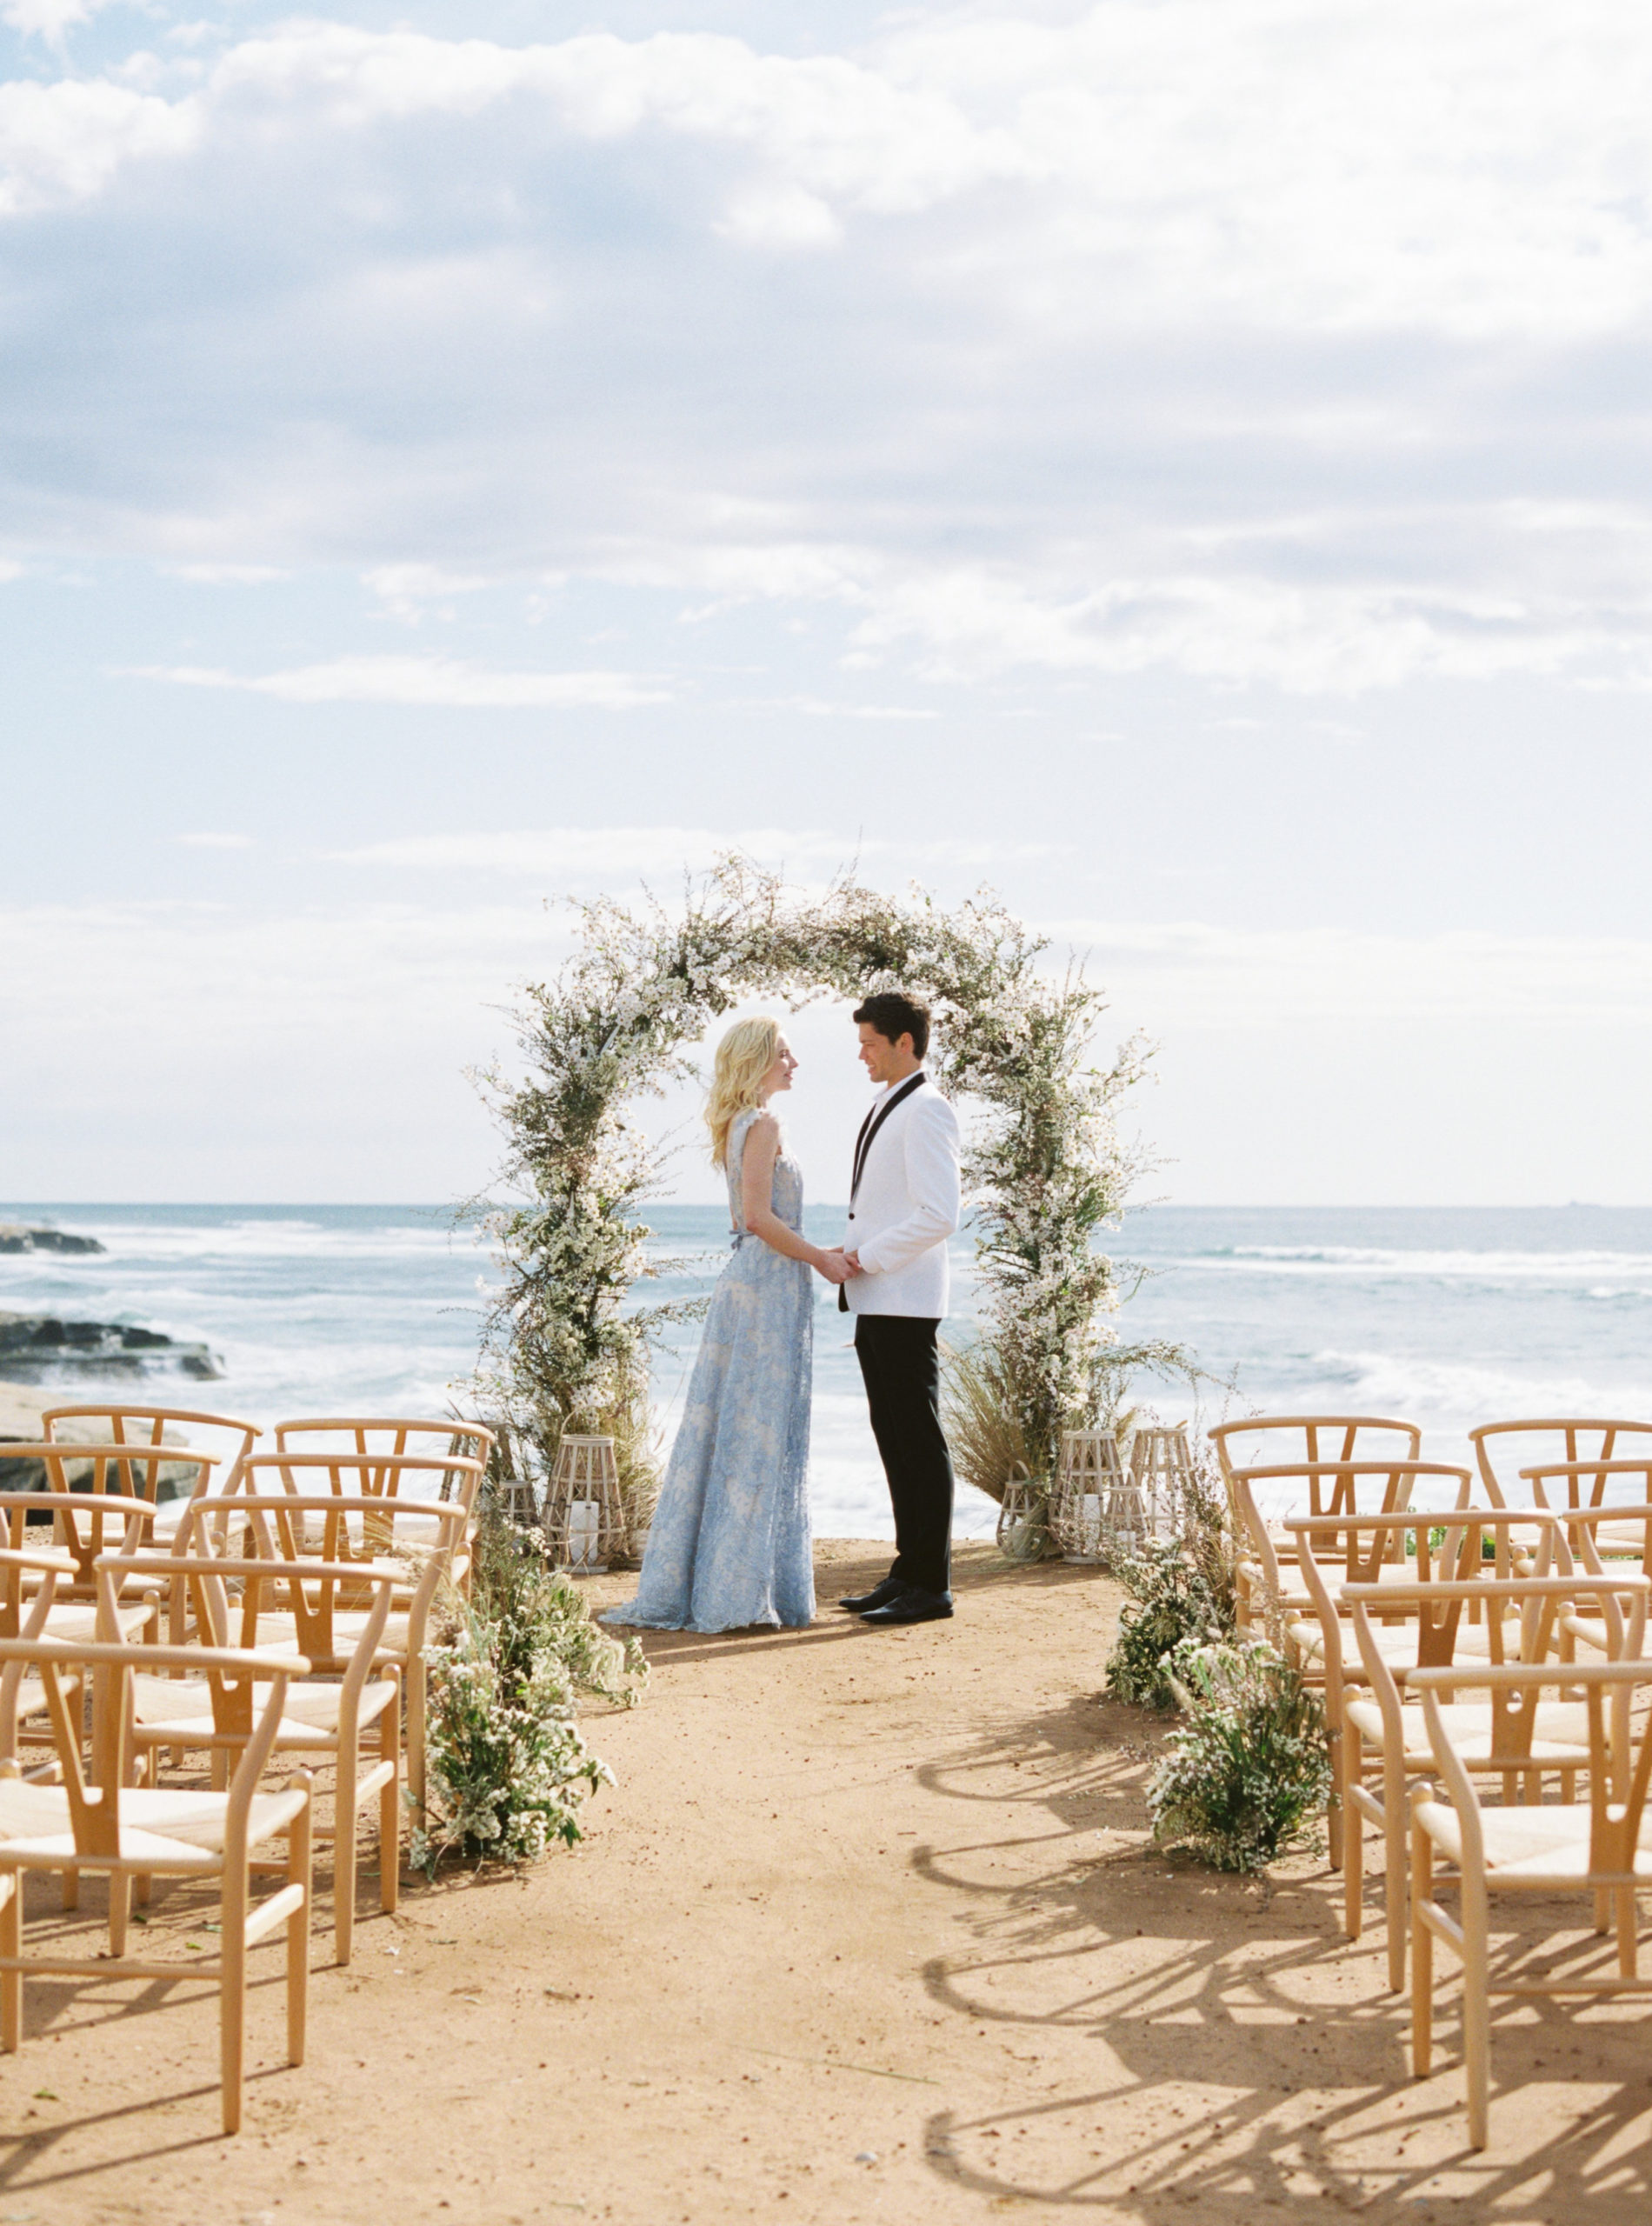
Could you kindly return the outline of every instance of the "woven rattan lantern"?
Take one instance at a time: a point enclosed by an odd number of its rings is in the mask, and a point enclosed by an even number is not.
[[[1119,1494],[1128,1491],[1115,1432],[1106,1430],[1062,1433],[1058,1472],[1049,1510],[1049,1530],[1065,1561],[1097,1564],[1106,1559],[1110,1521]]]
[[[1130,1480],[1137,1500],[1136,1518],[1145,1535],[1162,1537],[1176,1535],[1194,1474],[1185,1422],[1172,1428],[1146,1427],[1136,1430],[1130,1444]]]
[[[544,1527],[553,1563],[577,1574],[596,1574],[606,1570],[610,1556],[624,1550],[627,1531],[613,1437],[563,1433],[546,1499]]]
[[[1049,1536],[1049,1495],[1046,1484],[1028,1476],[1024,1467],[1017,1463],[1019,1473],[1007,1483],[996,1526],[996,1542],[1002,1552],[1013,1562],[1036,1561],[1043,1553]]]

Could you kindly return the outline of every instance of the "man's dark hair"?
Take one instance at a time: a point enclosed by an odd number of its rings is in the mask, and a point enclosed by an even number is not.
[[[903,1034],[910,1034],[914,1055],[922,1059],[928,1050],[931,1017],[927,1005],[901,991],[877,992],[865,999],[853,1012],[854,1022],[870,1025],[890,1043],[896,1043]]]

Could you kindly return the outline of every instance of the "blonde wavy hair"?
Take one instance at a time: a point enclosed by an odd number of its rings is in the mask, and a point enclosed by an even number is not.
[[[726,1032],[716,1048],[712,1083],[703,1116],[710,1134],[712,1163],[718,1168],[726,1167],[729,1135],[734,1121],[741,1112],[758,1106],[757,1089],[777,1056],[780,1030],[776,1019],[760,1016],[737,1023]]]

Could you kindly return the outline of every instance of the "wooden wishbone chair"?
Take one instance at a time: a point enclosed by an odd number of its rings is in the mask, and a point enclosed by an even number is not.
[[[1575,1510],[1586,1509],[1606,1520],[1592,1535],[1601,1551],[1644,1558],[1645,1529],[1636,1522],[1636,1510],[1652,1501],[1652,1456],[1645,1457],[1530,1465],[1519,1471],[1536,1505],[1562,1505]]]
[[[288,2053],[294,2064],[303,2059],[310,1896],[310,1790],[308,1773],[299,1772],[282,1792],[262,1791],[289,1682],[309,1672],[303,1657],[202,1649],[183,1650],[186,1668],[223,1683],[267,1679],[269,1692],[227,1793],[138,1787],[127,1783],[131,1679],[145,1671],[170,1670],[181,1657],[177,1649],[34,1639],[0,1640],[0,1719],[15,1718],[28,1673],[37,1676],[50,1711],[63,1783],[50,1786],[0,1773],[0,2047],[13,2053],[21,2046],[23,1978],[31,1971],[94,1980],[140,1976],[166,1983],[210,1977],[220,1989],[222,2119],[225,2133],[238,2131],[242,2116],[248,1947],[280,1924],[285,1924]],[[220,1953],[212,1958],[150,1960],[124,1956],[126,1898],[137,1874],[220,1880]],[[120,1942],[114,1956],[23,1955],[23,1890],[28,1871],[103,1870],[110,1879],[110,1938]],[[282,1870],[285,1881],[275,1894],[255,1904],[250,1893],[253,1869]],[[92,1683],[90,1767],[85,1754],[78,1679]],[[288,1842],[284,1862],[257,1862],[254,1850],[281,1836]]]
[[[1482,1484],[1494,1506],[1515,1503],[1514,1472],[1527,1475],[1526,1463],[1549,1463],[1591,1470],[1633,1454],[1638,1449],[1652,1456],[1652,1422],[1595,1418],[1562,1417],[1517,1420],[1478,1426],[1469,1432]]]
[[[1322,1462],[1298,1461],[1233,1469],[1229,1479],[1239,1538],[1249,1545],[1255,1592],[1264,1601],[1270,1597],[1285,1613],[1309,1603],[1306,1579],[1294,1566],[1295,1548],[1283,1517],[1271,1526],[1262,1511],[1261,1492],[1273,1497],[1286,1489],[1296,1503],[1291,1513],[1311,1517],[1402,1513],[1408,1510],[1419,1482],[1436,1482],[1451,1491],[1458,1507],[1467,1506],[1473,1488],[1470,1472],[1457,1465],[1409,1459]],[[1401,1552],[1396,1531],[1388,1554],[1391,1561]]]
[[[1645,1504],[1626,1506],[1609,1502],[1591,1507],[1562,1508],[1555,1511],[1557,1536],[1562,1540],[1579,1569],[1592,1575],[1618,1577],[1652,1576],[1652,1493]],[[1562,1619],[1562,1656],[1569,1656],[1577,1643],[1612,1658],[1616,1652],[1610,1632],[1599,1618],[1580,1613]]]
[[[449,1560],[463,1539],[465,1513],[462,1507],[376,1496],[247,1495],[226,1503],[247,1517],[254,1557],[285,1563],[312,1559],[307,1527],[319,1523],[319,1559],[357,1569],[364,1585],[353,1599],[347,1587],[257,1619],[256,1643],[304,1651],[319,1674],[345,1674],[376,1596],[368,1587],[380,1576],[392,1578],[390,1609],[376,1649],[376,1662],[398,1672],[406,1698],[406,1773],[410,1800],[422,1811],[425,1788],[426,1661],[433,1607],[446,1580]],[[189,1551],[190,1537],[214,1519],[217,1503],[207,1499],[191,1506],[189,1529],[180,1529],[179,1550]],[[434,1548],[428,1526],[438,1526]]]
[[[1513,1577],[1482,1575],[1469,1580],[1343,1589],[1365,1689],[1346,1692],[1341,1781],[1344,1815],[1344,1931],[1356,1939],[1362,1930],[1363,1826],[1370,1822],[1382,1834],[1385,1855],[1385,1897],[1389,1985],[1396,1992],[1404,1985],[1409,1794],[1420,1777],[1433,1776],[1432,1750],[1419,1703],[1407,1697],[1419,1670],[1455,1666],[1431,1634],[1443,1612],[1457,1611],[1456,1636],[1465,1635],[1460,1610],[1472,1603],[1482,1610],[1483,1652],[1458,1654],[1456,1663],[1511,1661],[1542,1664],[1555,1652],[1567,1615],[1584,1602],[1607,1619],[1617,1656],[1637,1650],[1642,1642],[1649,1587],[1643,1579],[1623,1584],[1574,1572],[1570,1575]],[[1529,1708],[1499,1710],[1485,1702],[1451,1703],[1444,1712],[1468,1769],[1500,1776],[1505,1801],[1540,1798],[1543,1772],[1559,1771],[1562,1799],[1573,1798],[1577,1774],[1589,1767],[1588,1732],[1582,1704],[1562,1699],[1540,1704],[1534,1695]],[[1414,1611],[1415,1656],[1397,1659],[1389,1618],[1396,1603]]]
[[[333,1827],[316,1826],[316,1836],[335,1841],[335,1924],[336,1963],[346,1967],[351,1960],[356,1903],[357,1817],[377,1795],[381,1909],[390,1914],[397,1907],[402,1810],[401,1684],[398,1670],[381,1658],[396,1572],[366,1570],[358,1563],[208,1557],[173,1556],[169,1573],[194,1594],[196,1630],[209,1649],[261,1652],[260,1634],[272,1621],[295,1625],[306,1658],[305,1636],[314,1634],[323,1656],[336,1643],[332,1605],[339,1596],[369,1602],[340,1682],[314,1677],[288,1683],[272,1748],[275,1755],[308,1756],[332,1764],[335,1775]],[[210,1751],[216,1784],[227,1783],[229,1763],[250,1739],[267,1680],[236,1685],[194,1676],[164,1677],[138,1675],[132,1683],[133,1751],[147,1767],[147,1783],[157,1783],[163,1749]],[[98,1563],[107,1610],[112,1615],[127,1564],[117,1555]],[[376,1756],[364,1753],[364,1734],[376,1732]]]
[[[191,1455],[203,1455],[222,1472],[210,1488],[221,1493],[236,1489],[241,1464],[262,1431],[250,1423],[217,1414],[167,1406],[114,1403],[66,1405],[48,1410],[41,1416],[43,1435],[47,1440],[73,1443],[94,1425],[100,1439],[114,1444],[132,1444],[158,1456],[152,1489],[138,1493],[156,1506],[157,1535],[165,1536],[183,1504],[208,1490],[210,1470],[198,1470],[194,1476],[177,1473]]]
[[[0,1544],[18,1558],[0,1580],[0,1636],[18,1636],[24,1603],[38,1580],[30,1567],[30,1556],[48,1556],[56,1573],[55,1596],[45,1635],[66,1640],[100,1636],[92,1566],[100,1552],[134,1550],[148,1536],[151,1510],[147,1503],[118,1494],[91,1496],[79,1491],[0,1493]],[[130,1638],[155,1632],[157,1604],[152,1583],[120,1603],[120,1636]],[[43,1515],[52,1526],[44,1538],[45,1523],[37,1519]]]
[[[106,1525],[126,1520],[123,1510],[140,1505],[144,1510],[145,1536],[152,1536],[157,1514],[156,1496],[166,1470],[190,1472],[189,1497],[205,1492],[217,1456],[185,1448],[141,1448],[115,1441],[105,1443],[44,1439],[0,1444],[0,1477],[9,1473],[6,1464],[26,1460],[37,1466],[44,1479],[45,1490],[0,1490],[0,1508],[21,1500],[37,1518],[51,1516],[58,1542],[73,1554],[77,1566],[71,1584],[59,1589],[59,1596],[95,1600],[97,1588],[90,1573],[91,1562],[115,1544]]]
[[[1489,1536],[1495,1544],[1492,1569],[1507,1576],[1512,1566],[1507,1533],[1517,1525],[1546,1539],[1553,1521],[1526,1513],[1475,1510],[1455,1514],[1324,1514],[1288,1518],[1285,1528],[1306,1592],[1306,1613],[1286,1607],[1282,1618],[1284,1648],[1306,1683],[1323,1689],[1333,1788],[1326,1816],[1331,1868],[1342,1864],[1344,1811],[1337,1796],[1344,1768],[1344,1722],[1349,1687],[1364,1684],[1365,1676],[1335,1588],[1363,1584],[1382,1590],[1442,1577],[1473,1583],[1487,1570],[1482,1543]],[[1458,1650],[1485,1651],[1485,1634],[1463,1623],[1460,1602],[1436,1615],[1415,1606],[1396,1609],[1382,1641],[1396,1662],[1450,1661]],[[1437,1561],[1432,1534],[1442,1531]]]
[[[436,1497],[443,1503],[463,1503],[469,1515],[473,1512],[479,1479],[486,1475],[496,1443],[496,1432],[477,1419],[451,1416],[444,1419],[398,1417],[298,1417],[275,1425],[276,1447],[282,1451],[327,1452],[330,1440],[348,1442],[339,1447],[363,1459],[396,1460],[410,1456],[436,1463]],[[450,1570],[453,1581],[468,1595],[470,1572],[468,1558],[462,1554]],[[388,1487],[370,1473],[343,1488],[349,1490],[377,1492]]]
[[[1652,1688],[1652,1660],[1535,1664],[1484,1663],[1418,1670],[1410,1683],[1422,1706],[1439,1790],[1419,1785],[1412,1795],[1411,1988],[1414,2073],[1427,2077],[1432,2061],[1434,1943],[1441,1939],[1459,1956],[1464,1978],[1463,2032],[1470,2146],[1483,2149],[1488,2141],[1491,1995],[1600,1997],[1652,1989],[1638,1972],[1636,1890],[1652,1884],[1652,1845],[1644,1844],[1646,1796],[1652,1769],[1652,1718],[1631,1707]],[[1589,1749],[1588,1801],[1485,1809],[1444,1710],[1464,1687],[1487,1690],[1495,1708],[1512,1716],[1548,1689],[1582,1689]],[[1489,1943],[1492,1900],[1523,1893],[1547,1897],[1582,1894],[1591,1898],[1595,1933],[1616,1932],[1616,1973],[1580,1967],[1575,1955],[1550,1974],[1494,1974]],[[1458,1913],[1455,1920],[1439,1897],[1442,1887],[1455,1887]],[[1438,1876],[1441,1861],[1455,1875]]]
[[[1242,1504],[1234,1483],[1236,1470],[1271,1466],[1295,1460],[1316,1467],[1336,1462],[1369,1461],[1391,1452],[1413,1462],[1420,1456],[1422,1430],[1414,1423],[1385,1416],[1315,1414],[1258,1416],[1216,1425],[1206,1433],[1216,1453],[1235,1536],[1242,1545],[1237,1591],[1238,1620],[1242,1631],[1253,1626],[1252,1580],[1260,1565],[1242,1550],[1250,1536],[1250,1517]],[[1238,1457],[1240,1448],[1250,1449],[1248,1458]]]
[[[286,1451],[250,1458],[243,1467],[242,1492],[248,1498],[323,1493],[392,1503],[416,1510],[418,1519],[398,1526],[398,1550],[412,1556],[440,1550],[445,1556],[444,1573],[458,1590],[468,1594],[470,1579],[469,1544],[476,1499],[485,1472],[483,1462],[471,1456],[442,1454]],[[439,1518],[443,1510],[463,1511],[465,1528],[456,1542]]]

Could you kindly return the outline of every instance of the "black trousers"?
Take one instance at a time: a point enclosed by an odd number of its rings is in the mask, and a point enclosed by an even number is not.
[[[889,1575],[918,1589],[937,1594],[949,1592],[954,1475],[939,1414],[938,1321],[889,1315],[859,1314],[854,1339],[869,1402],[872,1427],[887,1477],[896,1523],[896,1553]]]

